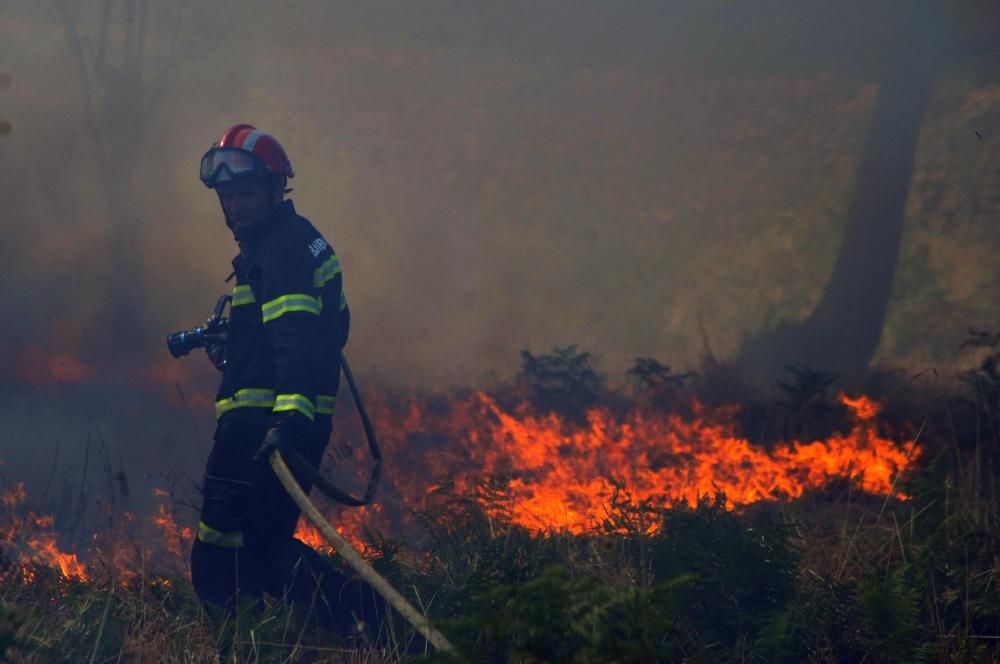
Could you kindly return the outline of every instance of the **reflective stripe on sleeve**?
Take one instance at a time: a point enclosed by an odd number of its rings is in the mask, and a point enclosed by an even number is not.
[[[333,415],[336,404],[336,397],[325,395],[317,395],[316,408],[316,414],[329,415]]]
[[[232,397],[219,400],[215,403],[217,418],[221,418],[225,413],[237,408],[250,407],[273,408],[275,404],[275,394],[274,390],[266,389],[245,388],[238,391]]]
[[[249,285],[241,285],[235,287],[233,291],[232,307],[255,303],[255,297]]]
[[[341,271],[339,259],[336,255],[332,255],[319,267],[314,271],[313,284],[315,288],[321,288],[329,281],[335,278]]]
[[[243,546],[243,535],[242,531],[237,531],[224,533],[215,529],[200,521],[198,529],[198,539],[204,543],[225,548],[238,548]]]
[[[318,315],[320,312],[320,304],[316,297],[305,294],[288,294],[275,299],[263,304],[262,309],[262,318],[264,323],[272,321],[287,313],[297,311],[304,311]]]
[[[273,412],[294,411],[298,411],[313,421],[316,410],[311,400],[305,396],[300,394],[278,394],[275,398]]]

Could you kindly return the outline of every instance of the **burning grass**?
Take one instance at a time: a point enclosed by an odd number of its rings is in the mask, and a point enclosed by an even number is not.
[[[1000,652],[1000,502],[995,489],[1000,453],[996,360],[967,375],[970,391],[934,395],[889,389],[885,377],[868,377],[868,388],[837,393],[833,381],[802,370],[772,396],[748,389],[741,397],[718,398],[719,373],[679,377],[652,361],[637,363],[633,388],[611,390],[590,370],[587,356],[568,349],[527,362],[520,382],[483,393],[463,392],[432,396],[379,394],[369,404],[390,463],[378,505],[358,510],[331,511],[332,519],[418,608],[424,606],[461,650],[465,661],[881,661],[994,661]],[[59,539],[60,524],[33,512],[23,486],[14,484],[2,496],[0,653],[25,661],[212,661],[222,636],[203,615],[185,576],[192,515],[178,512],[174,494],[157,490],[151,515],[113,514],[112,526],[72,548]],[[397,623],[389,655],[347,648],[299,626],[278,602],[231,629],[243,658],[252,661],[396,661],[404,659],[406,633]],[[334,473],[351,478],[350,423],[346,423]],[[302,526],[299,537],[319,546],[316,534]]]

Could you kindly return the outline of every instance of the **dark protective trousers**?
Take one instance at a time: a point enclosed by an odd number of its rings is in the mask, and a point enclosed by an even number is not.
[[[386,608],[369,584],[348,577],[333,568],[320,554],[293,536],[300,512],[266,460],[252,460],[265,434],[270,413],[267,409],[247,408],[228,412],[220,419],[206,469],[199,534],[193,546],[191,562],[192,583],[197,594],[205,604],[232,614],[237,608],[257,606],[265,593],[300,607],[311,607],[319,624],[345,637],[357,636],[361,627],[373,639]],[[330,418],[319,416],[313,433],[296,447],[314,468],[319,466],[330,432]],[[306,492],[312,487],[303,477],[295,475]]]

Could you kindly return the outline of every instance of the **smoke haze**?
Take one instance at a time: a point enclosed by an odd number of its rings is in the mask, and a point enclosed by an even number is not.
[[[115,336],[149,357],[163,356],[162,333],[202,320],[221,291],[234,248],[213,197],[195,178],[198,158],[229,124],[249,120],[282,140],[296,167],[294,201],[341,253],[355,326],[349,351],[359,368],[416,384],[477,381],[492,370],[509,374],[518,351],[578,343],[616,373],[637,356],[655,356],[675,366],[692,365],[704,348],[703,328],[716,354],[729,355],[746,332],[805,314],[816,304],[833,264],[874,97],[886,9],[870,9],[870,23],[848,10],[767,3],[753,10],[717,3],[713,10],[672,3],[639,3],[616,7],[599,3],[347,3],[215,3],[185,8],[165,92],[149,116],[133,175],[142,275],[108,275],[106,198],[95,177],[94,142],[83,122],[82,87],[58,12],[33,3],[9,3],[1,19],[0,69],[12,72],[12,86],[0,92],[0,109],[14,130],[0,145],[4,206],[4,303],[14,313],[4,339],[87,355],[87,339],[101,332],[102,283],[133,281],[141,333]],[[943,360],[968,325],[996,326],[997,262],[996,247],[1000,90],[983,76],[997,61],[957,10],[940,46],[957,63],[939,74],[918,152],[900,269],[878,359],[901,363]],[[163,64],[172,25],[166,12],[151,21],[148,73]],[[101,17],[81,6],[79,32],[94,42]],[[949,325],[925,321],[941,303],[950,309]],[[112,16],[109,44],[114,45],[123,18]],[[112,123],[98,128],[98,141],[109,141]]]

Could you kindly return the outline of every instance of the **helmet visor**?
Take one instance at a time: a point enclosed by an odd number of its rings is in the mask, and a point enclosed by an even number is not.
[[[266,173],[267,171],[260,159],[248,151],[236,148],[211,148],[202,158],[200,169],[200,179],[207,187],[212,188],[223,182],[234,180],[243,176]]]

